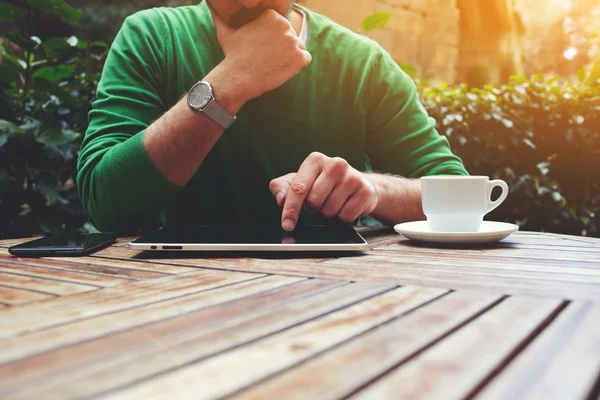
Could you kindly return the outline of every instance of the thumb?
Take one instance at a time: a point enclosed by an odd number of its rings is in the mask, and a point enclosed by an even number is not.
[[[280,208],[284,204],[287,192],[296,174],[297,173],[291,173],[272,180],[269,185],[269,189],[275,198],[277,203]]]

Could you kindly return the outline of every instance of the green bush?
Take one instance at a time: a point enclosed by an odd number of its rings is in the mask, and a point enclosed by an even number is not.
[[[87,125],[87,117],[95,92],[107,47],[105,42],[83,42],[74,37],[40,39],[30,34],[35,13],[50,12],[59,16],[64,22],[73,23],[79,16],[79,12],[60,0],[37,0],[27,3],[23,8],[2,4],[0,10],[4,22],[14,20],[16,28],[2,34],[4,38],[1,49],[3,61],[0,65],[0,238],[56,233],[68,230],[85,229],[86,218],[82,211],[75,186],[76,160],[83,133]]]
[[[587,77],[581,76],[582,82],[570,82],[536,76],[529,79],[514,76],[506,85],[494,86],[488,85],[481,89],[469,89],[466,85],[433,87],[421,82],[419,88],[424,106],[437,121],[439,132],[447,136],[455,153],[461,157],[470,173],[502,178],[510,184],[510,195],[504,204],[488,217],[494,219],[518,223],[524,230],[559,232],[568,234],[598,236],[600,225],[600,88],[596,81],[596,69]]]
[[[505,179],[511,187],[511,193],[505,204],[490,215],[492,219],[519,223],[522,229],[599,236],[600,214],[600,91],[598,66],[587,76],[581,75],[579,82],[534,77],[530,79],[515,77],[505,85],[471,89],[464,85],[433,87],[417,79],[418,89],[425,107],[438,122],[438,131],[448,137],[455,153],[462,157],[470,172]],[[31,36],[31,14],[50,11],[69,24],[78,19],[79,13],[61,0],[36,0],[21,8],[0,3],[0,22],[15,21],[17,28],[2,35],[5,39],[1,49],[3,61],[0,65],[0,238],[19,237],[73,230],[91,230],[78,199],[75,186],[76,158],[106,52],[106,43],[80,41],[76,37],[39,39]],[[385,14],[367,20],[365,30],[376,29],[386,22]]]

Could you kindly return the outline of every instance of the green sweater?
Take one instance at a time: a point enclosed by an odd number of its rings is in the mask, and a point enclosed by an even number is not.
[[[303,160],[313,151],[344,158],[355,168],[415,177],[436,174],[466,174],[462,161],[451,153],[447,140],[436,132],[434,123],[419,102],[413,82],[378,44],[304,8],[309,30],[307,49],[313,56],[313,63],[281,87],[245,104],[233,126],[225,131],[189,183],[183,187],[172,184],[157,170],[147,155],[143,143],[145,129],[178,101],[191,87],[224,59],[207,4],[203,3],[194,6],[150,9],[128,17],[115,40],[106,61],[78,161],[78,189],[83,206],[94,225],[101,230],[118,230],[137,225],[145,218],[161,215],[164,224],[202,224],[279,223],[281,212],[269,190],[270,180],[298,169]],[[303,213],[299,223],[323,223]]]

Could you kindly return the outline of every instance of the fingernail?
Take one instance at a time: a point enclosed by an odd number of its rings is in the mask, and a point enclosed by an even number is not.
[[[287,231],[291,231],[293,230],[295,226],[294,222],[290,219],[285,219],[282,225],[283,229]]]
[[[278,205],[281,205],[281,201],[282,202],[284,197],[284,193],[282,192],[278,192],[280,193],[277,193],[276,197],[276,201]]]

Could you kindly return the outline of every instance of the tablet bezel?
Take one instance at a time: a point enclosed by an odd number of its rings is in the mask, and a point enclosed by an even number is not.
[[[283,251],[287,252],[302,251],[308,252],[335,251],[364,251],[368,249],[368,242],[351,226],[343,226],[343,229],[352,229],[359,243],[288,243],[282,243],[278,244],[268,243],[195,243],[187,242],[181,243],[153,241],[148,240],[149,236],[143,236],[129,243],[129,248],[142,251],[158,251],[162,252],[185,251],[204,251],[231,252],[242,251],[246,252],[265,251],[272,252]],[[210,229],[217,227],[203,226],[199,226],[198,229]],[[327,229],[327,226],[311,226],[311,228],[320,228]],[[237,229],[235,226],[225,227],[220,226],[219,228]]]

